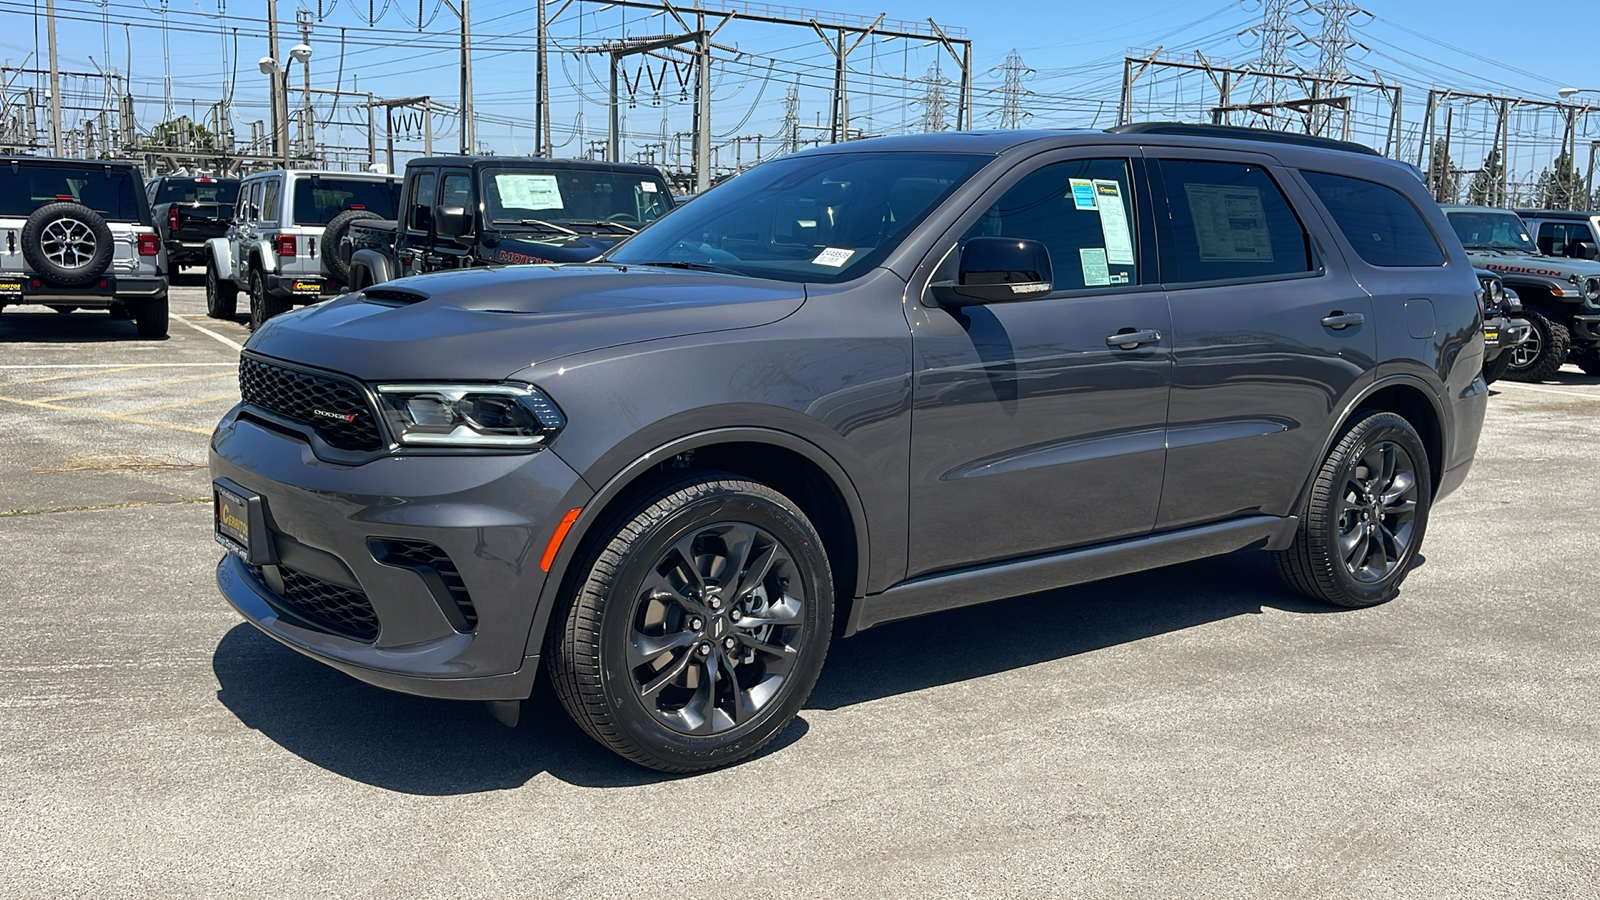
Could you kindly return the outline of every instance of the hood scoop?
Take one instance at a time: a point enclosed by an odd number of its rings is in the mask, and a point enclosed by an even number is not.
[[[361,293],[362,299],[367,302],[390,307],[408,306],[429,299],[429,295],[407,290],[378,287],[365,289]]]

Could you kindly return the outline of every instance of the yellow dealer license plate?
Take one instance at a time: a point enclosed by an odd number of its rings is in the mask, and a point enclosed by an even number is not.
[[[21,295],[23,286],[21,282],[17,281],[0,281],[0,295]]]
[[[249,536],[249,513],[245,499],[230,491],[214,485],[215,526],[218,543],[248,560],[250,543]]]

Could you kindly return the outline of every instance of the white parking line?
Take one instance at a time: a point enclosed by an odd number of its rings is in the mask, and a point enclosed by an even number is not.
[[[1503,388],[1507,387],[1536,392],[1577,397],[1594,401],[1600,401],[1600,394],[1591,394],[1511,382],[1497,382]]]
[[[169,317],[175,319],[183,324],[215,339],[228,346],[236,351],[242,351],[242,345],[235,341],[216,332],[189,321],[185,318],[176,316]]]

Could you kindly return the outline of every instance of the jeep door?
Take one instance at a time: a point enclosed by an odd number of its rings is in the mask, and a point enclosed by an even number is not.
[[[396,260],[399,267],[396,277],[419,274],[430,270],[428,255],[433,239],[433,207],[436,202],[439,171],[435,166],[408,167],[407,180],[403,194],[408,204],[398,212]]]
[[[1171,364],[1167,302],[1157,282],[1148,193],[1135,174],[1136,149],[1101,146],[1039,155],[1006,174],[940,238],[915,278],[907,311],[913,333],[915,378],[910,461],[910,575],[1145,534],[1154,526],[1161,491]],[[927,284],[955,279],[962,244],[979,235],[1029,239],[1042,242],[1050,253],[1055,290],[1039,299],[948,309],[938,307]],[[1120,343],[1111,337],[1142,332]]]
[[[1371,373],[1376,349],[1372,299],[1351,276],[1300,185],[1270,157],[1248,153],[1148,147],[1147,156],[1158,208],[1161,270],[1172,312],[1173,386],[1168,424],[1168,451],[1158,531],[1250,514],[1291,515],[1347,396]]]

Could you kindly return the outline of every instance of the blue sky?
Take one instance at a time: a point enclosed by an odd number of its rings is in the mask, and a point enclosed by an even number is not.
[[[862,7],[821,6],[817,8],[957,26],[974,42],[976,124],[993,125],[1001,75],[993,71],[1014,48],[1036,73],[1026,82],[1031,123],[1046,126],[1109,125],[1128,48],[1164,48],[1244,64],[1257,54],[1253,37],[1239,33],[1260,21],[1259,4],[1211,0],[1071,4],[1036,2],[966,3],[892,0]],[[248,121],[267,117],[267,82],[254,61],[265,53],[263,0],[58,0],[61,66],[72,71],[132,68],[140,125],[147,128],[168,114],[204,110],[230,90],[236,133],[248,137]],[[1401,82],[1414,103],[1433,85],[1552,99],[1559,86],[1600,87],[1591,55],[1566,49],[1550,37],[1558,16],[1508,16],[1505,3],[1369,0],[1373,17],[1358,19],[1351,71]],[[424,32],[417,33],[417,2],[373,0],[378,22],[368,26],[368,0],[324,0],[312,36],[314,86],[358,88],[391,97],[427,93],[452,106],[457,97],[455,18],[435,0],[421,0]],[[773,153],[788,89],[798,90],[800,121],[812,126],[825,120],[832,60],[810,29],[733,21],[716,38],[742,53],[715,68],[713,129],[720,135],[764,135],[762,155]],[[474,70],[479,140],[497,153],[527,152],[532,147],[532,13],[521,0],[477,0],[471,5],[478,49]],[[868,40],[851,57],[852,119],[872,134],[917,128],[930,65],[952,80],[957,70],[941,48],[905,40]],[[552,56],[554,119],[560,155],[580,155],[585,142],[604,138],[604,57]],[[650,72],[626,71],[641,87],[627,113],[630,150],[690,129],[689,108],[677,80],[688,72],[654,63]],[[557,46],[573,48],[624,35],[661,34],[667,17],[580,1],[550,27]],[[0,0],[0,54],[16,66],[44,44],[43,2]],[[317,113],[337,142],[364,147],[363,113],[322,100]],[[69,79],[63,91],[71,106],[96,108],[105,102],[89,79]],[[442,115],[435,120],[436,149],[454,149],[456,122]],[[296,40],[293,0],[279,3],[285,48]],[[722,149],[723,163],[755,154],[752,142]],[[401,155],[421,150],[419,141],[401,137]],[[1317,21],[1302,16],[1298,24],[1313,32]],[[26,76],[12,84],[12,93],[30,82]],[[653,91],[651,77],[667,82]]]

